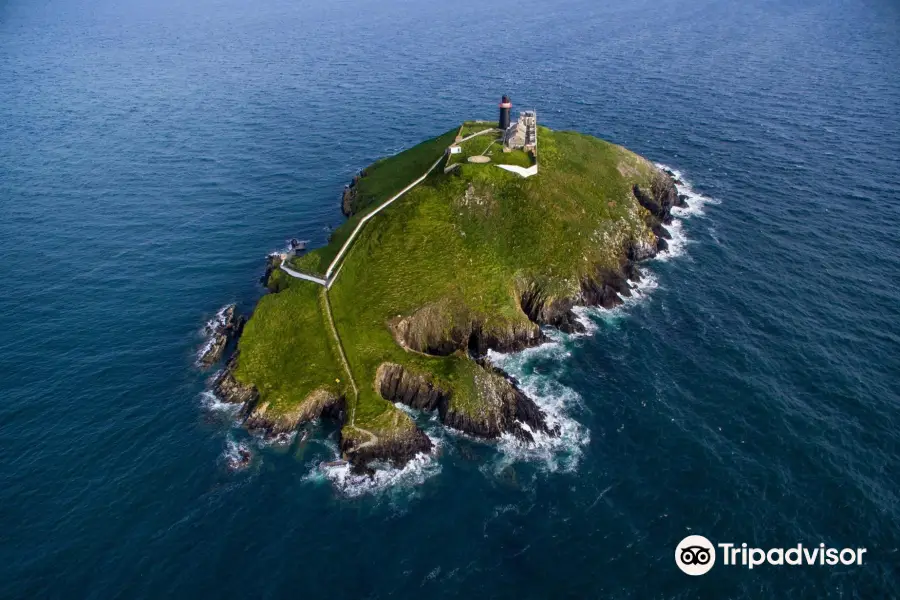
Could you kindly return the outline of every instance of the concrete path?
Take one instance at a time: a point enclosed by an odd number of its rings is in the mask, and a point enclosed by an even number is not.
[[[379,438],[372,432],[355,426],[355,412],[359,397],[359,391],[355,381],[333,318],[328,292],[339,274],[343,265],[340,261],[366,223],[377,214],[424,180],[440,163],[444,156],[443,154],[422,176],[414,181],[394,196],[363,217],[328,268],[325,274],[325,279],[299,272],[285,265],[287,256],[283,256],[280,266],[281,270],[290,276],[318,284],[325,288],[322,292],[329,326],[338,350],[340,359],[349,379],[355,397],[350,415],[349,426],[370,436],[370,440],[360,445],[352,451],[357,451],[365,447],[379,442]],[[495,130],[487,129],[463,138],[460,143]],[[337,271],[331,274],[337,265]]]
[[[323,286],[328,286],[328,281],[309,275],[296,271],[286,266],[283,259],[280,267],[284,272],[293,277],[313,282]]]
[[[323,297],[326,310],[326,316],[339,353],[340,358],[348,377],[355,396],[353,408],[351,412],[350,420],[352,426],[355,419],[355,413],[356,403],[358,400],[359,392],[354,379],[348,362],[346,358],[341,340],[339,336],[334,322],[330,303],[326,289],[321,292]]]
[[[364,216],[340,250],[326,271],[326,278],[330,277],[331,273],[367,222],[385,208],[404,195],[410,190],[421,182],[436,168],[443,158],[443,154],[421,177],[411,183],[397,194],[380,205],[374,210]]]
[[[444,156],[443,154],[422,176],[411,183],[398,193],[380,205],[374,210],[363,217],[342,247],[326,271],[324,279],[301,273],[285,266],[283,260],[280,268],[290,276],[316,283],[330,289],[340,272],[340,268],[332,276],[332,273],[366,223],[378,213],[404,195],[424,180],[437,168]],[[470,135],[462,139],[459,143],[467,141],[475,137],[497,131],[493,129],[486,129]]]

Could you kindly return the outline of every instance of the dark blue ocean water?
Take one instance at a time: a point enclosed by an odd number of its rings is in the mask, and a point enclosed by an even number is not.
[[[556,3],[260,0],[132,0],[5,0],[0,5],[0,593],[1,598],[426,598],[900,598],[900,247],[896,235],[900,214],[900,8],[893,0],[640,0],[628,3],[563,0]],[[203,323],[228,301],[250,310],[259,297],[263,256],[294,236],[322,243],[340,218],[338,194],[357,169],[472,117],[492,117],[501,93],[510,93],[518,107],[535,107],[543,124],[600,135],[681,171],[694,190],[691,210],[679,220],[676,253],[651,263],[640,300],[612,313],[587,313],[595,332],[502,360],[565,426],[564,444],[534,450],[474,443],[421,421],[440,443],[440,456],[368,489],[323,478],[313,466],[334,453],[334,429],[323,425],[305,445],[260,448],[203,398],[207,376],[193,366]],[[716,567],[705,577],[689,578],[674,567],[673,548],[688,533],[767,548],[801,543],[868,548],[860,567]],[[254,446],[254,465],[239,474],[226,469],[223,453],[241,439]]]

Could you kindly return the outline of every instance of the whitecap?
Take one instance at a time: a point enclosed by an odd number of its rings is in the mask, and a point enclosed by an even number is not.
[[[433,446],[432,453],[418,453],[403,468],[397,468],[390,465],[379,465],[373,476],[352,474],[350,464],[330,465],[323,463],[314,466],[304,479],[308,481],[317,482],[329,481],[340,494],[349,497],[358,497],[366,495],[378,495],[390,490],[409,490],[422,485],[429,479],[441,472],[441,466],[437,458],[442,441],[438,438],[430,436]],[[335,460],[340,456],[335,452]]]
[[[230,470],[236,471],[245,469],[250,466],[253,460],[253,454],[249,445],[245,442],[240,442],[236,441],[229,436],[226,441],[226,445],[220,458]]]
[[[213,317],[206,321],[204,325],[198,333],[201,337],[205,338],[204,342],[197,352],[196,357],[197,364],[200,365],[200,362],[215,342],[215,333],[226,326],[226,313],[228,309],[236,305],[233,303],[229,303],[220,308]]]
[[[550,429],[558,429],[558,436],[531,430],[526,424],[521,425],[533,435],[533,442],[525,442],[510,434],[502,435],[498,444],[499,456],[490,467],[498,473],[514,462],[528,462],[540,464],[545,470],[552,472],[562,471],[567,472],[576,469],[583,454],[583,450],[590,440],[590,431],[572,417],[572,413],[583,408],[581,396],[573,390],[561,384],[553,374],[540,373],[528,368],[528,362],[538,356],[551,357],[562,363],[562,358],[570,354],[562,343],[551,343],[517,353],[505,354],[489,352],[489,360],[516,379],[521,390],[538,405],[545,415],[546,422]]]
[[[202,406],[207,410],[214,412],[219,412],[234,415],[238,413],[242,405],[233,403],[223,402],[216,394],[209,390],[206,390],[200,393],[200,401]]]

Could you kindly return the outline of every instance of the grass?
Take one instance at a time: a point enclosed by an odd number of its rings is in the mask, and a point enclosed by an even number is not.
[[[445,333],[472,320],[481,323],[484,329],[500,333],[532,326],[517,303],[524,285],[537,282],[549,296],[568,296],[578,291],[581,278],[598,267],[618,267],[625,241],[649,235],[631,190],[633,184],[649,185],[654,169],[649,162],[620,147],[574,132],[554,132],[541,128],[541,174],[528,180],[487,165],[464,164],[447,175],[440,170],[371,220],[345,256],[341,275],[329,293],[335,324],[360,393],[355,410],[357,426],[377,430],[402,421],[393,405],[382,398],[374,386],[376,368],[387,360],[430,375],[436,383],[452,391],[454,407],[477,411],[480,402],[475,389],[476,364],[463,353],[435,358],[405,350],[395,342],[387,322],[430,306],[434,328]],[[257,384],[264,396],[277,398],[278,406],[288,408],[310,392],[344,377],[322,315],[314,284],[291,280],[286,291],[262,299],[241,340],[239,379]],[[364,204],[367,208],[383,201],[417,177],[441,154],[437,145],[453,142],[454,131],[370,167]],[[338,237],[328,247],[297,259],[305,269],[324,271],[327,257],[337,253]],[[493,138],[487,134],[466,142],[464,150],[481,153]],[[497,152],[510,161],[523,161],[523,155]]]
[[[333,232],[328,245],[307,254],[302,264],[317,263],[322,274],[358,223],[366,214],[400,191],[427,171],[444,153],[447,147],[454,142],[457,130],[455,129],[417,145],[394,156],[379,160],[365,169],[366,175],[360,178],[357,187],[357,195],[352,205],[353,215]]]
[[[274,413],[288,412],[301,404],[310,393],[318,389],[326,389],[335,394],[342,394],[348,384],[323,312],[321,294],[324,288],[314,283],[290,279],[290,284],[281,292],[264,296],[246,326],[240,341],[240,358],[235,376],[239,381],[256,384],[262,401],[271,403],[269,409]]]
[[[514,165],[527,168],[532,166],[535,162],[533,155],[529,152],[517,149],[507,152],[503,152],[501,147],[497,146],[493,149],[490,155],[492,160],[496,164]]]
[[[467,137],[475,133],[489,129],[497,128],[498,124],[496,121],[486,121],[482,122],[474,121],[467,121],[460,127],[460,135],[463,137]]]

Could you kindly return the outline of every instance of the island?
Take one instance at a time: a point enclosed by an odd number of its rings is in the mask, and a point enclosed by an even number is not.
[[[443,425],[488,440],[511,434],[527,443],[539,435],[557,435],[541,410],[511,378],[490,364],[489,351],[514,352],[546,341],[546,327],[573,333],[583,328],[572,309],[578,306],[616,307],[641,276],[636,264],[665,249],[671,208],[681,204],[672,175],[627,149],[584,134],[539,127],[535,111],[523,111],[516,122],[509,122],[510,101],[502,98],[499,122],[471,121],[362,170],[345,189],[340,201],[347,219],[325,246],[306,252],[304,246],[270,256],[264,282],[268,290],[244,325],[229,329],[240,336],[232,356],[214,383],[214,391],[223,401],[240,404],[245,427],[269,437],[287,433],[316,418],[334,419],[340,426],[340,452],[356,473],[370,473],[381,464],[403,465],[419,453],[431,452],[432,442],[398,403],[423,411],[436,411]]]

